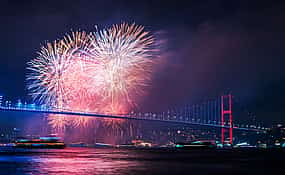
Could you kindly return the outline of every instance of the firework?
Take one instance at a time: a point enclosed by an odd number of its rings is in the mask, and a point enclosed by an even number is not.
[[[120,25],[114,25],[109,29],[95,32],[91,43],[93,47],[90,50],[96,59],[100,59],[102,64],[102,69],[98,69],[98,79],[95,79],[94,85],[98,84],[102,85],[102,98],[105,104],[109,104],[107,108],[103,108],[103,111],[108,111],[112,113],[121,113],[128,112],[132,106],[136,105],[136,101],[143,95],[145,87],[149,82],[153,63],[153,59],[151,59],[152,53],[151,45],[153,42],[153,37],[146,32],[143,32],[144,27],[133,24],[129,25],[124,23]],[[100,80],[104,80],[101,83]]]
[[[70,35],[66,35],[63,39],[52,43],[48,43],[46,47],[42,47],[38,57],[28,63],[28,67],[29,73],[27,77],[29,90],[34,99],[58,109],[63,110],[70,110],[114,114],[112,115],[128,113],[133,108],[137,106],[139,101],[146,93],[145,89],[150,82],[154,63],[152,56],[153,50],[152,46],[154,39],[149,33],[144,31],[144,27],[133,24],[131,25],[124,23],[119,25],[114,25],[108,29],[98,30],[89,34],[85,32],[74,32]],[[52,116],[50,123],[54,127],[59,127],[63,128],[67,125],[79,126],[88,124],[88,119],[80,117],[76,119],[65,116],[61,116],[56,119],[56,116]],[[109,119],[106,123],[115,123]]]
[[[47,43],[47,47],[42,47],[40,52],[38,53],[38,57],[29,62],[28,63],[28,67],[29,73],[27,77],[28,86],[28,90],[30,91],[33,98],[41,103],[43,103],[53,106],[51,107],[63,108],[68,102],[70,96],[73,92],[69,91],[71,87],[66,86],[66,70],[69,68],[76,56],[80,56],[79,51],[81,52],[85,49],[88,42],[88,38],[85,32],[73,32],[72,35],[68,35],[62,40],[51,43]]]

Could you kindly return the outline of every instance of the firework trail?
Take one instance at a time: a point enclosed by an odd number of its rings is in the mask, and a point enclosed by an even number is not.
[[[108,29],[98,30],[89,34],[85,32],[74,32],[70,35],[66,35],[63,39],[52,43],[47,43],[47,47],[42,47],[37,57],[28,63],[28,67],[29,73],[27,77],[28,89],[34,99],[51,106],[55,108],[66,109],[90,112],[118,114],[127,113],[133,108],[137,106],[139,101],[146,93],[146,88],[150,82],[154,64],[152,56],[154,39],[149,33],[144,31],[144,27],[133,24],[129,25],[124,23],[119,25],[114,25]],[[63,128],[69,125],[80,126],[88,124],[88,118],[69,118],[63,115],[59,116],[50,115],[50,124],[55,128]],[[121,124],[122,120],[108,120],[104,123],[113,125],[114,121]]]

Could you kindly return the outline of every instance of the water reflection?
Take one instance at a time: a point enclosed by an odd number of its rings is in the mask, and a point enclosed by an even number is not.
[[[7,169],[7,174],[49,174],[73,174],[71,175],[83,174],[132,174],[132,169],[135,168],[136,170],[140,167],[143,167],[141,162],[135,160],[133,161],[128,161],[128,158],[135,157],[130,155],[126,152],[113,149],[95,149],[73,148],[69,148],[62,150],[48,150],[37,152],[33,152],[32,155],[26,156],[27,155],[17,156],[2,156],[0,159],[0,168],[3,170],[1,166],[5,161],[6,165],[14,163],[15,167],[9,167],[12,168],[16,168],[15,170]]]
[[[54,175],[66,174],[77,175],[95,174],[112,175],[116,174],[143,175],[187,174],[197,174],[202,175],[217,174],[221,175],[236,174],[264,174],[265,170],[271,171],[280,169],[284,170],[282,166],[271,166],[272,162],[285,162],[285,151],[257,150],[191,150],[187,151],[167,150],[132,150],[110,149],[74,148],[68,148],[61,150],[33,150],[14,153],[4,153],[0,151],[0,175],[20,175],[24,174],[31,175],[45,174]]]

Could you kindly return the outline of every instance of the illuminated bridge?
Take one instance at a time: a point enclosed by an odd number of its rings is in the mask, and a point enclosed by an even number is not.
[[[259,132],[265,132],[266,128],[252,124],[240,124],[235,120],[233,120],[233,98],[231,94],[227,95],[223,95],[220,97],[200,104],[192,105],[185,105],[182,107],[171,109],[161,113],[154,113],[150,112],[148,113],[132,112],[128,114],[95,113],[88,111],[79,111],[68,109],[51,108],[45,105],[38,105],[34,104],[22,103],[19,99],[17,103],[13,103],[10,101],[3,98],[3,96],[0,96],[0,111],[7,111],[30,112],[36,113],[57,114],[63,114],[73,116],[99,117],[104,118],[115,118],[119,119],[140,120],[166,122],[195,125],[198,125],[221,128],[221,139],[223,143],[225,140],[225,133],[227,132],[229,136],[230,143],[232,143],[233,134],[233,130],[239,130]]]

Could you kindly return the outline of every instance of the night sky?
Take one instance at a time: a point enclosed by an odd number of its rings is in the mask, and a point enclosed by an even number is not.
[[[162,110],[174,105],[186,102],[194,103],[218,96],[227,91],[231,91],[240,105],[244,107],[249,111],[254,113],[260,121],[271,122],[284,121],[285,113],[285,82],[284,60],[285,56],[285,4],[259,1],[231,1],[227,0],[189,1],[185,2],[181,1],[129,0],[122,1],[116,0],[92,1],[78,0],[36,1],[24,0],[1,0],[0,7],[0,36],[1,40],[0,49],[1,53],[0,60],[0,93],[16,99],[21,98],[28,99],[25,83],[26,63],[37,55],[41,45],[44,45],[46,41],[51,41],[61,38],[64,34],[74,30],[94,31],[94,26],[97,25],[101,28],[108,27],[114,23],[129,22],[143,25],[155,35],[159,40],[163,40],[161,65],[155,75],[149,95],[141,105],[144,110]]]

